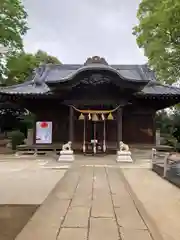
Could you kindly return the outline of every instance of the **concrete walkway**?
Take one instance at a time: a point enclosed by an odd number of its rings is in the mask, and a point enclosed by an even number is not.
[[[41,205],[52,190],[64,175],[67,169],[53,169],[52,161],[40,160],[32,160],[27,160],[27,158],[22,160],[20,159],[16,159],[5,161],[0,161],[0,191],[1,195],[0,200],[0,205]],[[50,165],[50,168],[47,166]]]
[[[17,237],[16,240],[30,240],[34,239],[45,240],[86,240],[101,240],[99,239],[108,240],[152,240],[151,233],[143,219],[128,190],[124,181],[120,168],[104,166],[83,166],[74,164],[72,168],[68,170],[63,178],[52,192],[44,203]]]
[[[150,170],[146,169],[124,169],[122,170],[126,180],[129,184],[134,193],[140,200],[145,209],[145,210],[148,215],[156,225],[158,229],[164,240],[180,240],[180,191],[177,187],[165,180],[160,177],[155,173]]]
[[[9,160],[0,154],[0,240],[14,240],[17,235],[36,211],[38,208],[44,201],[59,182],[64,175],[66,171],[65,166],[58,166],[53,160],[49,161],[41,159],[30,159],[26,158],[22,159],[14,159],[13,156],[8,156]]]

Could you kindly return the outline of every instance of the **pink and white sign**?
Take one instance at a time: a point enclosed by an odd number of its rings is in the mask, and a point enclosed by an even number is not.
[[[38,121],[40,122],[36,122],[36,143],[39,144],[51,144],[52,142],[52,122],[46,121]]]

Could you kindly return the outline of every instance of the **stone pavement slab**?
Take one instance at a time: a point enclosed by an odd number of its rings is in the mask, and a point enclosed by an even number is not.
[[[62,226],[64,227],[73,228],[87,228],[88,226],[89,212],[89,208],[87,207],[72,207],[70,208],[69,208],[68,212],[65,218],[65,220]]]
[[[122,240],[152,240],[151,236],[150,235],[148,230],[142,230],[134,229],[130,229],[120,228],[121,236]]]
[[[127,206],[126,208],[122,207],[118,208],[115,208],[116,218],[117,216],[117,221],[119,225],[120,226],[126,229],[140,229],[144,230],[147,229],[147,228],[138,212],[136,208],[134,207],[129,207]]]
[[[115,219],[105,218],[91,218],[90,225],[90,229],[89,240],[99,240],[101,239],[106,240],[118,240],[119,238],[118,227],[117,227]]]
[[[84,196],[81,194],[82,195],[75,194],[75,195],[72,201],[71,206],[74,207],[88,207],[90,209],[92,198],[91,200],[92,196],[90,195]]]
[[[100,218],[114,218],[114,212],[113,208],[112,203],[106,200],[106,199],[101,198],[95,201],[93,201],[92,210],[91,216],[93,217]]]
[[[92,211],[91,214],[92,217],[96,217],[113,218],[114,216],[114,214],[112,202],[111,195],[107,178],[105,168],[95,168],[94,171],[93,193]]]
[[[81,228],[62,228],[60,233],[57,239],[58,240],[71,240],[75,239],[82,240],[86,240],[87,238],[87,229]]]

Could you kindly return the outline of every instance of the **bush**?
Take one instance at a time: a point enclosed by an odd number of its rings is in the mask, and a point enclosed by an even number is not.
[[[175,148],[176,148],[177,142],[178,141],[174,138],[172,137],[170,138],[166,138],[165,141],[166,141],[165,144],[166,144]]]
[[[9,136],[11,140],[12,150],[16,150],[17,146],[24,143],[23,142],[23,141],[25,137],[23,133],[18,130],[14,130],[16,131],[12,131],[9,135]]]
[[[179,152],[180,152],[180,145],[179,141],[176,145],[176,151]]]

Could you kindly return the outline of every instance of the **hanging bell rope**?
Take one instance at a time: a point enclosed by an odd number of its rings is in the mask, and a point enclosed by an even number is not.
[[[91,114],[89,112],[88,116],[88,120],[97,121],[101,120],[100,119],[104,121],[106,118],[105,119],[105,114],[102,114],[98,116],[99,115],[95,113]],[[114,120],[114,118],[111,112],[110,112],[107,117],[107,120]],[[78,120],[84,120],[85,119],[85,115],[82,113],[81,113],[78,118]]]
[[[80,120],[84,120],[84,115],[81,113],[78,119]]]
[[[105,117],[103,113],[101,114],[101,118],[104,122],[105,118]]]
[[[97,122],[95,121],[99,121],[99,119],[97,115],[98,114],[93,114],[92,117],[92,121]]]
[[[89,112],[88,117],[88,119],[91,120],[91,114]]]
[[[112,113],[109,113],[108,117],[106,118],[109,120],[113,120],[114,119]]]

